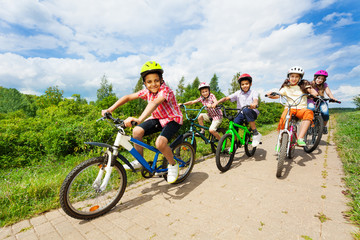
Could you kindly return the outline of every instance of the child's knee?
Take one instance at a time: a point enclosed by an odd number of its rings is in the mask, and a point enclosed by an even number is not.
[[[160,150],[166,148],[168,145],[168,141],[166,137],[160,136],[159,136],[156,141],[155,144],[156,148]]]
[[[140,127],[135,127],[133,130],[133,137],[136,138],[142,138],[144,135],[144,129]]]

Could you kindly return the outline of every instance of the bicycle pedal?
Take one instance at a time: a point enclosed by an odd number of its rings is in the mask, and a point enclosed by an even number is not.
[[[157,172],[153,175],[161,177],[162,176],[166,174],[168,172]]]

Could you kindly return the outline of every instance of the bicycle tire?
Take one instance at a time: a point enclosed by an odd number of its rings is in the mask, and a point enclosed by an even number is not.
[[[215,141],[217,140],[216,137],[214,135],[210,134],[211,135],[210,138],[211,147],[212,153],[216,153],[217,145],[218,142]],[[226,133],[226,129],[224,128],[218,128],[217,131],[221,136],[222,133],[222,135]]]
[[[180,159],[186,163],[183,167],[179,166],[179,174],[178,179],[173,183],[176,184],[182,182],[188,177],[192,170],[194,166],[195,162],[195,152],[192,145],[188,142],[181,142],[172,149],[173,151],[174,156],[175,156]],[[163,178],[167,181],[167,174],[163,174]]]
[[[127,177],[124,167],[117,161],[113,161],[113,167],[110,178],[105,190],[101,191],[100,188],[101,183],[99,183],[96,187],[94,182],[98,175],[100,168],[103,168],[107,160],[104,156],[89,159],[81,163],[70,172],[65,179],[61,187],[59,196],[60,200],[60,204],[65,213],[74,218],[79,219],[92,219],[100,216],[110,211],[118,202],[123,195],[127,184]],[[104,179],[105,175],[104,172],[102,180]]]
[[[246,155],[249,157],[251,157],[255,154],[256,148],[257,147],[253,147],[251,142],[252,142],[252,134],[247,133],[245,137],[245,144],[244,146]]]
[[[280,144],[280,150],[278,158],[277,168],[276,175],[277,178],[281,177],[282,172],[284,163],[287,153],[287,148],[288,144],[289,136],[287,132],[284,132],[282,136],[282,138]]]
[[[234,145],[234,150],[230,155],[228,150],[231,146],[231,143],[232,135],[228,133],[228,134],[223,135],[218,144],[216,152],[216,165],[218,169],[222,172],[224,172],[228,171],[233,161],[236,150],[235,146]],[[224,144],[224,150],[223,152],[222,148]]]
[[[191,141],[193,136],[191,132],[187,132],[189,133],[185,133],[183,137],[183,141],[189,142],[191,145]],[[196,154],[197,146],[196,138],[194,136],[192,145],[195,152]]]
[[[321,140],[324,126],[324,122],[322,117],[320,115],[316,115],[314,119],[314,127],[310,126],[308,130],[305,135],[304,140],[305,141],[307,145],[304,147],[304,151],[308,153],[310,153],[314,151],[317,147],[319,144]]]

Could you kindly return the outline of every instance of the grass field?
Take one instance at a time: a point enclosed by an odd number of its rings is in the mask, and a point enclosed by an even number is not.
[[[345,174],[346,175],[344,179],[348,188],[348,190],[345,194],[349,197],[351,201],[349,205],[353,208],[348,213],[351,220],[360,227],[360,146],[360,111],[350,111],[352,112],[340,113],[335,113],[336,125],[335,141],[341,158],[343,163]],[[359,233],[355,238],[360,239]]]

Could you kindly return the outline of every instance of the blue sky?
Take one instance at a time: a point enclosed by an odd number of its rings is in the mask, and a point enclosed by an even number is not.
[[[118,97],[131,93],[139,77],[141,65],[150,59],[160,63],[165,70],[164,79],[175,90],[182,76],[186,83],[190,83],[197,77],[202,81],[210,81],[215,72],[218,77],[221,89],[227,95],[232,77],[238,72],[251,74],[254,80],[253,88],[262,94],[270,90],[277,90],[286,77],[287,70],[294,65],[301,66],[305,69],[305,79],[312,80],[314,72],[323,68],[329,72],[328,83],[335,97],[343,102],[342,107],[353,107],[352,98],[360,92],[360,4],[358,0],[324,0],[320,1],[304,0],[255,0],[251,1],[239,0],[174,0],[170,1],[164,0],[108,0],[104,1],[82,0],[73,1],[67,0],[0,0],[0,87],[15,88],[24,93],[42,95],[49,86],[57,86],[64,91],[64,97],[70,97],[73,93],[89,100],[96,100],[96,91],[104,74],[112,84]]]

